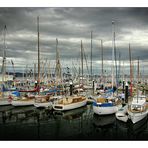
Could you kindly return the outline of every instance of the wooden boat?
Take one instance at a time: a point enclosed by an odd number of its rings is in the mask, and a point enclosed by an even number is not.
[[[136,96],[138,95],[134,96],[132,101],[131,104],[128,105],[127,114],[128,112],[129,118],[132,122],[133,123],[139,122],[141,120],[147,116],[148,112],[148,105],[146,101],[146,96],[142,95]]]
[[[126,105],[124,106],[118,110],[115,114],[116,118],[121,121],[126,122],[128,121],[128,117],[127,110],[128,105]]]
[[[70,97],[65,97],[61,99],[56,101],[55,103],[54,101],[53,108],[54,110],[58,110],[62,111],[69,110],[81,107],[86,105],[87,101],[87,99],[83,96],[68,96]]]

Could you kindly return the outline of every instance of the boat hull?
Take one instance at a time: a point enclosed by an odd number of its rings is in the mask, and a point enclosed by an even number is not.
[[[52,107],[52,103],[50,102],[47,102],[43,103],[34,103],[34,106],[38,108],[47,108]]]
[[[127,111],[127,105],[123,107],[115,113],[116,118],[121,121],[126,122],[127,122],[128,118]]]
[[[132,123],[136,123],[140,121],[146,117],[148,113],[148,111],[140,113],[135,113],[128,111],[129,118],[131,119]]]
[[[53,109],[56,110],[63,111],[75,109],[86,105],[87,104],[87,100],[83,100],[85,101],[75,103],[67,104],[68,105],[58,104],[53,104]]]
[[[10,103],[14,106],[29,106],[34,105],[34,100],[24,101],[16,100],[18,101],[13,101]]]
[[[122,107],[122,105],[119,105],[117,106],[102,107],[98,106],[93,106],[93,110],[95,114],[102,115],[107,115],[116,113],[118,110],[118,109]]]
[[[116,115],[116,118],[121,121],[126,122],[127,122],[129,118],[128,117],[128,116],[124,114],[125,115]]]
[[[0,106],[12,105],[11,104],[11,102],[7,100],[0,100]]]

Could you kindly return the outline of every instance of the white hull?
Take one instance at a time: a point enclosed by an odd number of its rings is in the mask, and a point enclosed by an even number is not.
[[[116,113],[122,106],[123,105],[119,105],[117,106],[113,106],[105,107],[93,106],[93,109],[94,113],[98,114],[99,115],[107,115]]]
[[[117,114],[116,118],[121,121],[126,122],[127,122],[129,118],[128,117],[127,115],[119,116]]]
[[[52,103],[50,102],[47,102],[43,103],[34,103],[34,106],[38,108],[47,108],[52,107]]]
[[[131,119],[132,123],[136,123],[143,119],[147,116],[148,112],[148,111],[140,113],[133,113],[129,111],[128,112],[129,118]]]
[[[127,112],[127,105],[121,108],[121,109],[117,111],[115,115],[118,120],[125,122],[127,122],[128,118],[128,115],[126,114]]]
[[[67,104],[68,105],[58,104],[53,104],[53,109],[56,110],[63,111],[75,109],[86,105],[87,101],[88,100],[83,100],[85,101],[75,103]]]
[[[11,102],[7,100],[0,100],[0,106],[11,105]]]
[[[14,106],[27,106],[34,105],[34,99],[32,100],[23,101],[19,100],[13,101],[10,103]]]

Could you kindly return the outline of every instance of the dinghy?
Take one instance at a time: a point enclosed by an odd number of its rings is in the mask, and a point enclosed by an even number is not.
[[[126,105],[124,106],[118,110],[115,114],[116,118],[121,121],[126,122],[127,122],[128,118],[127,109],[128,105]]]

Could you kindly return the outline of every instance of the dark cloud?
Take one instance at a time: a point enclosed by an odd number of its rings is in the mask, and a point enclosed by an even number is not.
[[[15,58],[17,64],[21,64],[21,58],[23,63],[23,65],[37,61],[37,16],[41,17],[40,18],[40,40],[41,56],[42,58],[54,61],[56,56],[55,57],[56,47],[56,37],[59,41],[58,47],[60,51],[60,56],[61,60],[65,61],[69,61],[73,59],[78,59],[80,56],[80,43],[83,39],[83,44],[88,61],[90,64],[90,32],[93,31],[93,59],[94,63],[101,60],[101,56],[100,39],[103,39],[104,51],[104,60],[112,60],[112,21],[115,21],[117,55],[121,54],[121,60],[129,62],[128,48],[128,44],[131,43],[133,60],[139,56],[142,62],[147,63],[148,53],[148,19],[146,19],[148,15],[148,8],[126,8],[118,7],[114,8],[110,7],[101,7],[85,8],[81,7],[73,8],[31,8],[0,8],[0,55],[2,58],[3,42],[3,31],[4,25],[7,25],[7,32],[6,41],[7,45],[6,54],[8,59]],[[93,66],[97,68],[97,65]],[[25,59],[27,61],[24,63]]]

